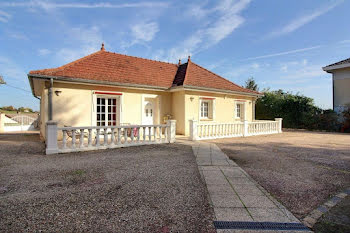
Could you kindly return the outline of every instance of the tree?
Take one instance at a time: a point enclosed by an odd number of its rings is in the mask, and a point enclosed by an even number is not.
[[[2,75],[0,75],[0,86],[2,84],[6,84],[6,82],[4,80]]]
[[[253,77],[249,78],[245,83],[245,88],[252,90],[257,91],[259,90],[258,86],[255,81]]]
[[[296,128],[311,129],[335,131],[339,130],[339,123],[337,119],[337,114],[332,110],[323,110],[316,106],[315,105],[313,99],[299,94],[294,94],[281,90],[271,91],[264,92],[264,96],[256,101],[256,119],[274,119],[275,117],[279,117],[283,118],[283,127],[288,128]]]

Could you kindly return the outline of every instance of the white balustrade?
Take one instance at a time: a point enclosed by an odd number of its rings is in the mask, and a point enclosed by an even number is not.
[[[222,123],[202,123],[198,124],[198,122],[194,120],[190,120],[190,140],[197,140],[212,139],[221,138],[242,137],[267,134],[282,133],[282,118],[275,118],[275,121],[256,121],[250,122],[246,121],[242,122]]]
[[[121,147],[165,143],[171,143],[175,142],[176,122],[175,120],[169,120],[167,124],[155,125],[139,125],[117,126],[86,127],[65,127],[57,128],[57,123],[51,121],[47,123],[46,143],[47,145],[46,154],[65,153],[79,151],[83,151]],[[63,137],[62,141],[58,142],[57,135],[59,131],[62,132]]]

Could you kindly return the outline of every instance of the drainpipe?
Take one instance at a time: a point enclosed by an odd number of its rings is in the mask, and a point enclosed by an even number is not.
[[[51,77],[50,82],[50,86],[48,90],[48,117],[49,119],[47,120],[52,121],[52,90],[53,84],[53,80]]]

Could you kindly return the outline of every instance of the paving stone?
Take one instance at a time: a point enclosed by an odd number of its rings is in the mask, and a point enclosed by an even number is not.
[[[324,204],[327,208],[328,207],[331,208],[335,206],[337,203],[338,202],[328,201]]]
[[[232,184],[252,184],[251,180],[245,177],[226,177],[230,182]]]
[[[295,216],[282,205],[280,205],[279,208],[284,215],[288,217],[291,222],[298,223],[300,222]]]
[[[254,221],[259,221],[278,222],[291,222],[291,220],[281,212],[281,210],[277,208],[248,208],[249,213],[253,216]]]
[[[226,179],[223,175],[219,176],[220,175],[211,174],[209,173],[208,175],[207,171],[203,171],[203,173],[205,180],[207,184],[218,184],[229,185],[228,181]]]
[[[265,196],[264,193],[253,184],[232,184],[232,185],[237,193],[241,196],[242,195],[252,195],[261,196]]]
[[[235,193],[231,187],[227,185],[217,184],[207,184],[207,187],[210,195],[221,194],[233,194],[231,195],[235,194]]]
[[[246,207],[255,207],[262,208],[260,207],[267,208],[276,208],[276,205],[269,199],[265,196],[246,195],[240,195],[240,197]]]
[[[214,208],[215,216],[216,214],[217,221],[251,221],[253,220],[250,216],[245,208]]]
[[[211,164],[211,160],[203,159],[196,159],[197,164],[200,166],[212,165]]]
[[[307,227],[312,228],[315,224],[317,221],[318,220],[311,217],[307,216],[309,217],[304,218],[303,222]]]
[[[246,176],[242,171],[240,168],[232,168],[234,167],[225,168],[221,167],[221,169],[227,178],[228,177],[246,177]]]
[[[227,157],[215,144],[201,142],[193,147],[193,150],[196,155],[196,161],[202,177],[206,184],[214,209],[217,221],[267,221],[290,222],[300,222],[287,209],[276,200],[264,189],[259,189],[260,185],[253,180],[249,175],[234,162]],[[217,232],[274,232],[276,231],[234,230],[220,230]],[[242,200],[254,217],[252,218],[244,207]],[[282,231],[285,232],[295,232],[293,231]]]
[[[319,219],[323,214],[324,213],[317,209],[313,211],[312,211],[310,215],[308,216],[315,219]]]
[[[336,196],[340,198],[344,198],[348,195],[345,193],[340,193],[336,195]]]
[[[224,208],[233,207],[237,207],[242,208],[244,207],[242,203],[239,199],[235,194],[221,195],[223,194],[216,194],[210,196],[212,203],[214,207],[226,207]]]
[[[233,166],[238,167],[238,164],[233,161],[229,159],[228,158],[228,163]]]
[[[225,160],[213,160],[212,158],[212,165],[216,166],[229,165],[229,163]]]
[[[220,169],[218,167],[209,165],[210,166],[198,166],[199,170],[207,171],[211,171],[215,170],[220,171]]]

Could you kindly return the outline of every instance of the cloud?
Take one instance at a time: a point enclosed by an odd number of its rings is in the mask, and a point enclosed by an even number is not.
[[[343,41],[340,41],[337,43],[344,44],[350,43],[350,40],[341,40]]]
[[[150,8],[161,7],[165,7],[169,6],[169,3],[163,2],[151,2],[129,3],[124,3],[118,4],[106,2],[98,3],[81,3],[77,2],[67,3],[60,3],[44,1],[36,0],[38,1],[18,2],[4,2],[0,3],[0,7],[20,7],[37,8],[41,8],[47,10],[61,8],[83,8],[87,9],[96,8],[111,8],[115,9],[126,8],[143,8],[145,7]]]
[[[275,37],[284,35],[292,32],[309,23],[315,19],[331,10],[340,4],[344,2],[344,0],[341,0],[337,1],[333,1],[333,4],[329,4],[325,7],[320,8],[315,10],[315,11],[310,14],[304,15],[297,18],[293,20],[283,27],[281,29],[274,31],[267,35],[267,38]]]
[[[52,52],[48,49],[39,49],[38,52],[39,56],[45,56],[51,53]]]
[[[293,71],[294,69],[295,71],[296,67],[302,67],[307,65],[308,64],[308,60],[307,59],[303,59],[299,61],[295,61],[285,62],[281,64],[280,70],[284,72],[288,72],[289,68],[292,67],[293,67]]]
[[[11,17],[11,15],[4,11],[0,10],[0,22],[7,23]]]
[[[143,22],[136,24],[132,25],[130,29],[131,33],[131,38],[127,41],[125,43],[125,41],[121,43],[121,48],[125,50],[127,48],[132,46],[136,44],[141,44],[145,45],[145,42],[149,42],[153,40],[158,32],[159,32],[159,27],[157,23],[155,22]]]
[[[285,52],[275,53],[259,56],[247,58],[240,60],[242,61],[253,60],[267,58],[273,57],[286,55],[291,54],[303,52],[320,48],[321,47],[323,47],[320,45],[318,46],[316,46],[299,49],[286,51]]]
[[[20,32],[8,32],[7,35],[12,38],[19,40],[29,40],[29,38],[24,34]]]
[[[209,9],[205,9],[201,7],[197,7],[195,11],[191,11],[190,10],[191,14],[196,14],[200,17],[206,17],[210,21],[195,31],[190,36],[180,41],[182,43],[172,48],[167,52],[167,56],[165,59],[174,61],[180,58],[185,58],[189,55],[194,54],[207,49],[215,45],[224,39],[228,36],[244,22],[244,18],[239,15],[249,4],[251,0],[244,0],[234,1],[222,0],[219,4]]]
[[[61,62],[70,62],[97,51],[99,50],[102,42],[104,42],[102,34],[98,26],[94,26],[89,28],[81,27],[76,27],[71,29],[67,31],[65,36],[68,46],[57,51],[56,58]],[[108,45],[106,42],[105,44],[106,48]]]
[[[1,74],[4,78],[7,83],[11,83],[15,82],[22,87],[23,87],[29,82],[24,82],[27,77],[26,73],[22,70],[22,68],[10,59],[6,57],[0,56],[0,68]]]
[[[149,23],[143,23],[137,24],[131,27],[132,34],[135,40],[138,41],[144,41],[148,42],[152,40],[155,36],[155,35],[159,30],[158,24],[155,22],[151,22]]]

